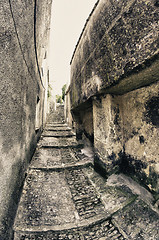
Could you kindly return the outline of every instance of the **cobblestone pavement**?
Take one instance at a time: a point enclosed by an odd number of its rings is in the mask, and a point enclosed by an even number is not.
[[[157,209],[154,208],[152,195],[146,190],[131,179],[121,174],[117,175],[113,175],[106,179],[101,176],[93,170],[93,158],[87,151],[82,144],[76,141],[74,134],[70,128],[64,123],[63,111],[62,106],[59,106],[57,113],[52,113],[39,142],[35,153],[29,167],[17,213],[14,225],[14,240],[56,240],[60,239],[89,240],[115,240],[130,239],[159,240],[159,219]]]

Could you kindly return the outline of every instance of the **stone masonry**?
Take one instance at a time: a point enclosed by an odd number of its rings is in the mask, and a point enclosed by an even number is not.
[[[103,177],[94,171],[93,156],[93,150],[85,146],[81,141],[77,142],[74,132],[65,124],[63,116],[59,113],[63,106],[58,106],[56,113],[52,113],[47,123],[29,167],[23,189],[13,229],[14,240],[67,240],[71,239],[90,240],[119,240],[130,239],[158,240],[159,236],[159,214],[157,209],[153,204],[153,197],[147,190],[140,186],[130,178],[122,174],[117,175],[113,174],[107,179]]]
[[[71,62],[71,81],[67,91],[66,102],[66,118],[70,126],[75,126],[78,138],[88,139],[94,147],[95,153],[95,165],[96,169],[100,169],[106,177],[114,173],[123,173],[129,175],[152,192],[156,197],[156,202],[159,198],[159,91],[159,5],[157,0],[98,0],[85,25],[74,51]],[[72,116],[69,113],[71,110]]]

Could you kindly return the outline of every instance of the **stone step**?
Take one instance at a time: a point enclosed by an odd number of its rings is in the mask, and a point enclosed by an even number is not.
[[[65,120],[63,116],[52,115],[50,119],[48,119],[48,122],[54,122],[65,123]]]
[[[54,120],[51,119],[50,121],[49,118],[47,124],[53,123],[54,124],[65,124],[65,119],[60,117],[61,118],[54,118]]]
[[[75,137],[69,137],[71,138],[64,137],[60,138],[59,136],[59,138],[53,137],[49,138],[51,137],[42,137],[37,146],[39,147],[48,148],[71,148],[69,147],[75,148],[79,148],[83,146],[83,143],[78,142]]]
[[[100,195],[98,195],[99,189],[97,190],[88,177],[88,172],[86,169],[66,170],[55,172],[34,170],[32,169],[28,175],[24,187],[14,227],[15,233],[15,239],[21,239],[21,237],[36,239],[36,237],[41,237],[49,239],[56,239],[57,236],[63,236],[63,239],[67,239],[68,235],[76,238],[78,236],[88,237],[95,236],[95,239],[99,239],[103,237],[109,239],[140,239],[141,233],[144,238],[142,239],[157,239],[158,233],[158,214],[153,211],[148,205],[141,200],[132,201],[133,194],[125,188],[119,189],[113,186],[110,187],[110,181],[107,182],[99,176],[100,181],[94,180],[98,186],[102,186],[103,188],[100,187]],[[94,175],[93,171],[89,167],[89,171]],[[105,224],[109,228],[103,228]],[[111,215],[113,220],[106,220],[111,218]],[[106,198],[107,202],[102,200]]]
[[[46,130],[49,129],[51,130],[49,131],[54,130],[72,130],[72,129],[68,127],[65,123],[53,122],[55,123],[47,123],[44,129]]]
[[[55,138],[60,137],[62,137],[60,138],[64,137],[67,138],[65,137],[69,138],[75,136],[75,133],[74,133],[70,131],[65,130],[67,131],[47,131],[49,130],[45,131],[42,133],[43,138],[44,137],[57,137]]]
[[[120,184],[114,180],[119,180],[118,176],[106,180],[93,171],[91,167],[82,169],[65,169],[58,171],[42,171],[35,169],[31,169],[26,179],[14,226],[14,240],[27,239],[38,239],[38,237],[42,239],[63,239],[76,239],[80,238],[85,239],[143,239],[147,240],[152,239],[158,240],[159,219],[158,214],[146,203],[133,193],[132,187],[130,187],[130,182],[123,178],[122,189]]]
[[[118,240],[123,240],[125,239],[114,224],[113,224],[111,220],[103,220],[97,222],[93,224],[90,224],[85,227],[82,228],[82,227],[63,230],[57,231],[59,230],[49,231],[43,231],[30,232],[16,231],[14,235],[14,240],[44,240],[42,239],[49,240],[69,240],[73,239],[76,240],[80,239],[91,240]]]
[[[64,122],[56,122],[50,121],[49,123],[49,120],[46,124],[46,125],[59,126],[66,126],[68,125]]]
[[[69,131],[67,132],[71,131],[71,128],[68,127],[64,125],[65,126],[58,126],[60,125],[57,126],[53,125],[55,126],[49,125],[51,126],[47,125],[45,128],[45,131]]]
[[[117,239],[125,239],[113,223],[107,220],[111,215],[106,210],[96,190],[84,173],[82,169],[68,170],[68,169],[56,172],[54,171],[43,171],[31,169],[28,174],[26,179],[18,209],[14,227],[14,239],[27,239],[27,237],[35,237],[40,235],[49,239],[63,233],[65,237],[72,232],[73,236],[80,234],[84,236],[94,236],[98,237],[115,236],[121,237]],[[104,226],[108,226],[104,230]]]
[[[93,155],[89,148],[83,148],[83,144],[77,141],[74,135],[64,122],[60,121],[62,115],[58,116],[56,111],[56,114],[52,114],[40,140],[28,170],[17,212],[16,218],[14,224],[14,240],[83,240],[132,240],[136,239],[153,240],[158,240],[159,219],[157,210],[153,208],[153,197],[149,192],[129,178],[121,174],[114,174],[106,179],[93,170]],[[58,106],[61,112],[64,106]]]
[[[89,157],[83,154],[80,149],[76,149],[76,150],[69,148],[61,149],[53,148],[47,149],[49,148],[42,148],[38,149],[38,147],[36,150],[33,158],[30,165],[30,168],[41,169],[55,169],[68,168],[75,167],[92,165],[93,163],[93,158],[91,157]]]
[[[63,125],[67,126],[67,123],[64,121],[59,121],[61,122],[57,121],[59,122],[55,121],[54,122],[51,118],[50,120],[48,119],[46,123],[46,125],[56,125],[65,126]]]

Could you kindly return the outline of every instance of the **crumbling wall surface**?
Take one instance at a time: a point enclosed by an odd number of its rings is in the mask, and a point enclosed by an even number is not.
[[[140,181],[148,186],[152,191],[156,191],[159,193],[159,136],[159,82],[152,85],[127,93],[122,96],[122,103],[121,107],[123,114],[123,137],[124,141],[123,144],[123,156],[122,163],[121,167],[124,172],[129,171],[133,175],[137,177]]]
[[[130,175],[153,191],[159,192],[159,185],[158,181],[159,173],[158,167],[159,155],[158,149],[159,141],[159,108],[158,101],[159,61],[159,6],[158,1],[152,0],[123,0],[119,1],[115,0],[99,0],[91,14],[84,28],[74,52],[71,62],[71,73],[70,96],[71,108],[73,113],[79,115],[75,119],[78,132],[84,129],[85,115],[87,115],[87,103],[92,101],[93,131],[95,158],[95,168],[105,175],[121,171]]]
[[[19,197],[20,190],[24,177],[27,165],[30,160],[36,145],[43,123],[44,113],[42,109],[45,96],[45,89],[47,86],[39,72],[38,59],[41,65],[42,59],[40,62],[41,54],[41,49],[36,47],[37,42],[43,41],[43,47],[47,50],[47,42],[38,36],[36,36],[38,29],[44,26],[43,33],[45,30],[46,26],[49,27],[50,6],[50,1],[35,1],[31,0],[25,1],[5,0],[0,2],[0,20],[1,24],[0,33],[0,57],[1,67],[0,78],[1,78],[0,91],[0,161],[0,239],[10,239],[11,233],[11,227],[15,213]],[[38,4],[45,6],[44,11],[47,16],[47,24],[44,25],[45,18],[43,22],[36,18]],[[36,119],[40,119],[37,129]]]
[[[159,192],[159,152],[158,148],[159,142],[159,88],[159,84],[158,82],[146,87],[145,87],[120,95],[115,95],[107,94],[99,97],[95,97],[93,101],[93,111],[94,133],[95,163],[95,168],[104,170],[106,175],[109,175],[116,172],[123,172],[148,187],[153,192]]]
[[[109,94],[99,97],[95,97],[93,101],[93,115],[94,133],[94,137],[95,159],[95,168],[98,168],[98,164],[100,168],[104,168],[106,174],[110,174],[114,172],[119,171],[119,167],[118,163],[120,158],[120,156],[123,150],[123,132],[122,113],[121,106],[122,100],[121,96],[113,96]]]
[[[81,103],[87,101],[92,96],[105,90],[117,84],[122,82],[122,90],[120,86],[119,93],[132,90],[158,80],[159,75],[158,50],[158,44],[159,40],[158,36],[159,28],[159,7],[155,0],[123,0],[119,1],[115,0],[100,0],[90,16],[78,42],[71,63],[71,97],[72,107],[76,107]],[[147,68],[149,66],[150,70],[147,75],[136,78],[127,78],[133,74],[131,73],[136,73]]]

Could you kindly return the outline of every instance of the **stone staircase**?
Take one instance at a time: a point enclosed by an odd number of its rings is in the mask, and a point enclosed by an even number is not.
[[[134,239],[155,240],[159,239],[159,216],[157,210],[153,206],[153,198],[149,192],[129,178],[122,174],[110,176],[107,180],[94,171],[93,166],[93,154],[90,149],[85,148],[83,144],[76,141],[75,135],[69,127],[64,123],[63,108],[60,104],[55,113],[50,114],[49,120],[42,135],[28,170],[14,225],[14,240],[58,240],[62,239],[69,240],[76,239],[85,240],[110,240]]]

